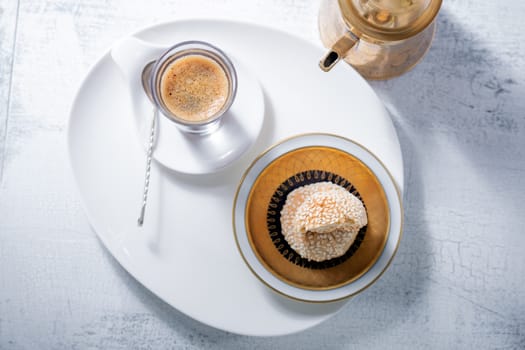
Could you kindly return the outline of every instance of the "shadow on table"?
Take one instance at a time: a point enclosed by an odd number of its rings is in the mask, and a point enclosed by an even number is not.
[[[516,77],[519,73],[512,70],[513,65],[492,54],[475,34],[464,29],[453,14],[443,9],[438,18],[438,28],[433,45],[427,56],[415,69],[396,79],[371,83],[389,110],[398,133],[404,157],[405,183],[404,205],[405,209],[404,236],[398,253],[392,266],[376,284],[350,302],[344,310],[329,321],[294,339],[298,341],[308,339],[328,339],[330,333],[338,339],[330,348],[346,348],[351,345],[384,347],[387,334],[407,335],[407,338],[393,337],[401,343],[421,344],[412,331],[416,325],[420,334],[430,326],[429,291],[436,286],[428,277],[442,272],[437,266],[436,253],[427,219],[434,207],[424,198],[430,191],[425,178],[429,170],[439,171],[440,167],[450,176],[456,174],[455,162],[447,162],[447,154],[439,153],[439,159],[445,159],[443,164],[432,164],[432,155],[438,152],[451,152],[451,159],[465,161],[469,168],[479,170],[478,175],[487,188],[502,181],[502,168],[525,169],[525,158],[513,156],[525,148],[525,137],[519,137],[519,131],[524,125],[524,115],[517,113],[519,104],[524,111],[525,103],[520,100],[525,92]],[[511,215],[518,215],[522,207],[520,195],[516,195],[494,205],[503,207]],[[511,181],[503,187],[510,189],[522,188],[520,175],[505,179]],[[467,185],[470,179],[461,177],[458,171],[456,189]],[[437,139],[448,145],[447,149],[440,149]],[[518,157],[521,164],[514,164]],[[281,343],[293,344],[292,340]]]
[[[441,160],[449,156],[441,165],[445,172],[459,175],[453,186],[468,185],[469,179],[461,178],[459,170],[453,169],[458,164],[475,171],[476,181],[491,187],[502,182],[505,171],[523,175],[525,159],[521,150],[525,148],[525,139],[522,134],[525,123],[524,77],[522,58],[509,50],[508,46],[502,44],[498,53],[494,47],[488,48],[480,33],[466,30],[455,14],[443,8],[439,16],[436,36],[431,49],[426,57],[415,69],[396,79],[383,82],[373,82],[372,86],[391,110],[395,125],[400,134],[404,133],[422,150],[430,149],[434,153],[438,152]],[[521,215],[522,199],[518,196],[512,196],[497,204],[508,210],[509,215]],[[505,188],[521,188],[520,175],[505,179]],[[432,153],[422,154],[416,150],[413,156],[421,159],[432,157]]]
[[[449,135],[461,131],[462,135],[456,135],[457,151],[463,153],[466,160],[479,164],[484,161],[482,151],[490,151],[492,155],[502,152],[513,145],[504,140],[493,144],[484,130],[496,129],[496,136],[515,135],[518,130],[521,116],[512,115],[508,98],[519,86],[511,76],[497,76],[495,70],[503,63],[489,53],[472,33],[464,30],[444,8],[438,18],[438,30],[432,47],[427,56],[415,69],[399,78],[383,82],[372,82],[373,87],[382,98],[390,111],[399,136],[404,156],[405,184],[404,206],[405,210],[404,235],[393,263],[378,282],[352,300],[332,319],[308,331],[293,335],[271,338],[249,338],[215,330],[185,316],[156,297],[132,278],[107,254],[115,269],[136,296],[156,316],[180,337],[193,344],[199,338],[198,345],[219,348],[249,347],[254,348],[293,348],[310,349],[347,348],[352,345],[382,344],[381,337],[387,329],[389,334],[409,322],[418,323],[423,329],[429,315],[425,311],[425,301],[430,287],[428,278],[434,264],[430,235],[425,218],[428,211],[425,195],[425,182],[421,166],[424,157],[432,156],[423,152],[425,134],[445,132]],[[496,169],[491,173],[483,173],[488,182],[497,181],[498,173]],[[473,125],[471,134],[465,123]],[[482,105],[475,104],[482,100]]]

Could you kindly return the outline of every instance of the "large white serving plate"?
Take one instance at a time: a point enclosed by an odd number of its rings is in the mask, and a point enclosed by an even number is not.
[[[398,140],[391,121],[381,102],[368,84],[349,66],[341,63],[328,74],[318,69],[317,62],[324,52],[321,48],[283,32],[248,24],[211,20],[189,20],[156,25],[134,33],[139,38],[164,45],[186,40],[203,40],[213,43],[244,64],[260,80],[265,96],[265,118],[261,134],[250,151],[219,173],[206,175],[188,175],[172,171],[153,163],[150,194],[144,227],[140,228],[136,225],[141,199],[145,161],[143,141],[138,138],[131,110],[132,105],[120,75],[107,52],[100,58],[85,78],[72,105],[68,133],[68,145],[73,173],[89,220],[102,242],[123,267],[147,288],[171,305],[194,319],[223,330],[246,335],[282,335],[304,330],[327,319],[342,307],[346,301],[324,304],[313,304],[290,300],[272,291],[251,274],[237,250],[232,228],[232,205],[237,186],[244,171],[256,156],[273,143],[295,134],[317,132],[338,134],[362,144],[377,156],[391,173],[400,189],[403,183],[402,157]]]

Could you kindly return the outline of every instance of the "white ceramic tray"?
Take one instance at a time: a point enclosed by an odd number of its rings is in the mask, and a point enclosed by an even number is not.
[[[217,174],[189,175],[170,171],[157,163],[153,164],[149,201],[144,228],[137,228],[136,221],[141,200],[145,161],[143,142],[137,135],[129,97],[120,74],[106,52],[91,69],[82,84],[72,106],[68,131],[68,145],[72,169],[89,221],[105,246],[124,268],[146,287],[172,306],[191,317],[211,326],[235,333],[251,335],[282,335],[304,330],[325,320],[338,311],[346,301],[324,304],[311,304],[291,300],[275,293],[253,276],[237,251],[232,228],[232,205],[237,186],[244,171],[256,156],[272,144],[286,137],[300,133],[319,132],[338,134],[356,141],[366,147],[382,160],[400,187],[403,183],[402,160],[399,143],[390,119],[381,102],[368,84],[349,66],[341,63],[329,73],[322,72],[316,64],[324,52],[321,48],[283,32],[248,24],[209,20],[192,20],[161,24],[144,29],[134,34],[139,38],[163,45],[189,40],[205,40],[220,47],[254,73],[263,87],[266,111],[262,131],[252,148],[241,158]]]

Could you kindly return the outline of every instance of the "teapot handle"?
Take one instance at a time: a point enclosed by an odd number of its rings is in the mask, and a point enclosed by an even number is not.
[[[329,71],[338,63],[340,59],[345,57],[350,50],[360,39],[353,33],[347,30],[342,36],[338,38],[336,42],[332,46],[329,52],[320,60],[319,65],[321,69],[325,72]]]

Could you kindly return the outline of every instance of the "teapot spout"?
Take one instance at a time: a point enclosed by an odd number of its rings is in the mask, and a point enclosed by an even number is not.
[[[340,60],[346,56],[348,52],[352,49],[359,39],[356,35],[349,31],[348,31],[336,41],[334,45],[330,49],[330,51],[321,59],[319,63],[319,67],[325,72],[330,71]]]
[[[320,67],[323,71],[327,72],[333,68],[338,62],[341,58],[339,54],[337,52],[333,51],[329,51],[323,58],[319,63]]]

